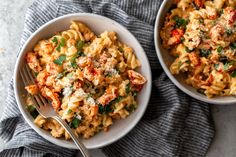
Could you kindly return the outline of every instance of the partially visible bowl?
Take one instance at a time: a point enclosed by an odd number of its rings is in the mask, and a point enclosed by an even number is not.
[[[33,119],[26,109],[25,104],[25,99],[26,91],[19,73],[20,70],[25,63],[24,57],[26,53],[32,50],[34,46],[39,40],[47,38],[51,36],[56,32],[62,31],[68,29],[71,21],[76,20],[83,22],[89,26],[96,34],[100,34],[106,30],[109,31],[114,31],[118,34],[119,40],[127,44],[134,49],[134,51],[138,59],[141,61],[142,65],[138,70],[140,72],[144,75],[147,81],[142,90],[137,97],[139,106],[132,114],[125,119],[119,120],[114,123],[110,128],[108,132],[101,132],[87,140],[81,139],[82,141],[88,149],[92,149],[102,147],[112,143],[116,141],[125,135],[136,125],[143,115],[145,111],[148,104],[151,92],[151,82],[152,82],[150,65],[146,55],[142,47],[135,37],[124,27],[116,22],[108,18],[101,16],[93,14],[83,13],[78,14],[71,14],[60,17],[53,20],[45,24],[41,27],[34,33],[31,36],[24,45],[20,52],[15,66],[14,79],[14,87],[15,95],[17,102],[19,108],[23,116],[28,123],[36,132],[47,140],[53,143],[63,147],[75,149],[77,148],[72,141],[67,141],[63,139],[57,139],[51,136],[49,132],[42,129],[37,126],[33,123]]]
[[[190,96],[201,101],[203,101],[209,103],[222,105],[231,104],[235,104],[236,102],[236,98],[232,96],[220,96],[212,98],[207,98],[206,96],[201,94],[196,91],[196,89],[190,86],[185,83],[186,78],[185,78],[184,74],[180,74],[175,76],[172,75],[169,69],[170,65],[174,61],[174,57],[173,57],[169,54],[168,50],[164,49],[161,44],[162,42],[160,36],[160,30],[163,25],[165,16],[172,6],[174,0],[167,0],[162,3],[162,4],[157,15],[155,24],[154,39],[156,52],[160,63],[165,72],[172,82],[181,90]]]

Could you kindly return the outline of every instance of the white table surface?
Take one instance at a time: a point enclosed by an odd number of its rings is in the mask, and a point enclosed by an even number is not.
[[[21,34],[23,29],[24,17],[26,9],[34,0],[0,0],[0,96],[1,94],[0,101],[0,108],[4,108],[4,101],[7,95],[6,91],[8,83],[12,76],[17,53]],[[235,132],[236,128],[236,104],[229,106],[212,106],[213,120],[214,118],[216,131],[215,137],[210,147],[206,156],[209,157],[236,157],[236,136]],[[92,154],[97,157],[104,157],[101,151],[97,149],[91,151]],[[4,144],[0,138],[0,148]],[[2,53],[2,48],[4,50]],[[1,117],[1,111],[0,114]]]

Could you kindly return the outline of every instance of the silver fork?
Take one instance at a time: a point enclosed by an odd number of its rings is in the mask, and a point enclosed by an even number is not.
[[[66,122],[56,113],[51,105],[46,100],[41,94],[36,94],[38,95],[30,95],[33,101],[35,107],[42,117],[47,118],[52,118],[58,121],[64,128],[69,134],[73,140],[76,145],[79,149],[84,157],[91,157],[88,151],[82,142],[80,141],[79,140],[73,132],[72,130]],[[35,78],[33,77],[31,72],[28,66],[26,64],[25,68],[24,66],[20,72],[20,74],[21,76],[25,86],[32,84],[34,84],[34,82]]]

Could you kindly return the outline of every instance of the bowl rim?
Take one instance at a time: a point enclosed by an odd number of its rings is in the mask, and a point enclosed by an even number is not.
[[[73,142],[69,143],[65,143],[63,140],[56,141],[56,138],[51,136],[51,138],[46,134],[42,132],[41,128],[40,128],[33,123],[33,121],[27,118],[27,114],[23,109],[23,104],[21,104],[17,87],[19,83],[17,80],[19,73],[20,66],[19,68],[19,66],[22,59],[22,56],[27,46],[31,41],[35,35],[49,25],[50,25],[59,20],[76,17],[78,18],[80,17],[87,16],[90,18],[99,18],[107,21],[114,24],[118,27],[122,29],[130,36],[132,40],[140,46],[140,51],[144,52],[143,55],[144,56],[146,61],[147,61],[147,68],[148,72],[146,77],[148,77],[150,81],[147,81],[147,92],[146,90],[147,95],[148,96],[143,99],[146,99],[146,104],[141,104],[144,105],[143,110],[140,110],[137,117],[128,125],[127,124],[127,129],[121,134],[118,136],[113,137],[113,138],[105,143],[101,144],[94,144],[91,146],[86,146],[88,150],[89,149],[93,149],[100,148],[115,142],[116,141],[120,139],[126,135],[136,126],[143,116],[146,110],[150,100],[151,94],[152,80],[152,76],[150,64],[147,56],[141,44],[140,43],[130,31],[125,27],[117,22],[116,21],[104,16],[91,13],[71,13],[73,14],[69,14],[58,17],[47,22],[40,27],[33,33],[31,35],[26,41],[20,50],[19,54],[18,54],[14,70],[13,78],[14,92],[17,104],[20,111],[26,121],[30,126],[32,128],[42,137],[48,141],[57,145],[63,147],[71,149],[78,149],[74,143]]]
[[[194,98],[207,103],[219,105],[227,105],[234,104],[236,103],[236,99],[234,100],[227,100],[221,101],[214,99],[210,99],[205,96],[200,96],[194,93],[186,88],[176,79],[174,75],[172,75],[170,71],[168,66],[166,65],[162,55],[160,47],[162,46],[160,37],[159,32],[160,25],[162,25],[163,24],[161,18],[162,20],[162,15],[166,8],[166,5],[170,3],[173,3],[172,0],[167,0],[162,3],[160,8],[157,14],[155,23],[154,27],[154,43],[158,59],[164,71],[167,75],[170,80],[182,91],[188,95]]]

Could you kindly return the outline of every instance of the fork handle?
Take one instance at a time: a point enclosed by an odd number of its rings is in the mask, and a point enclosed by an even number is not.
[[[59,122],[69,134],[73,140],[76,145],[79,149],[84,157],[91,157],[88,151],[84,145],[81,141],[80,142],[77,136],[76,138],[76,136],[73,132],[72,130],[66,122],[58,116],[54,116],[53,118]]]

